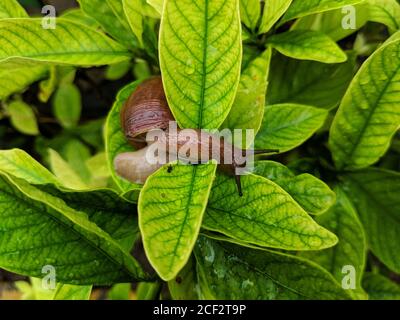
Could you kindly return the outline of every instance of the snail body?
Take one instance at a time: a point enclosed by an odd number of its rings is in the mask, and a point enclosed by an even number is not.
[[[170,124],[176,122],[169,108],[163,88],[161,77],[155,77],[145,81],[133,92],[124,105],[121,111],[121,124],[126,138],[138,151],[121,154],[115,158],[114,165],[117,173],[124,178],[135,183],[144,183],[149,175],[156,171],[163,164],[149,161],[149,156],[155,153],[162,154],[170,161],[178,159],[187,163],[194,164],[205,163],[213,158],[222,164],[218,166],[226,172],[235,175],[239,194],[242,195],[240,180],[240,175],[237,175],[236,169],[246,167],[248,150],[242,150],[225,141],[223,137],[198,129],[180,129],[172,130]],[[269,150],[255,151],[251,150],[253,154],[275,152],[278,150]],[[152,136],[157,138],[152,140]]]
[[[147,146],[135,152],[128,152],[122,153],[116,156],[114,160],[114,166],[116,171],[118,175],[132,182],[139,184],[144,184],[148,177],[162,166],[161,164],[152,164],[145,161],[145,156],[150,146]]]

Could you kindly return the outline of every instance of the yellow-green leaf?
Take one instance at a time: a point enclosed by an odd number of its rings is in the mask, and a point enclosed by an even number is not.
[[[302,0],[293,0],[293,2],[286,13],[283,18],[283,22],[291,20],[300,17],[306,16],[311,14],[323,12],[336,9],[341,8],[348,5],[352,5],[363,2],[365,0],[306,0],[308,1]]]
[[[291,4],[292,0],[267,0],[265,3],[262,17],[259,29],[259,34],[268,32],[272,27],[286,11]]]
[[[333,246],[337,241],[336,236],[316,223],[293,199],[288,193],[275,183],[260,176],[248,175],[240,177],[242,181],[243,197],[239,196],[234,179],[223,175],[218,175],[213,187],[202,226],[209,230],[222,233],[237,240],[265,247],[277,248],[289,250],[317,250]]]
[[[81,115],[81,95],[78,87],[73,84],[64,84],[59,86],[59,87],[55,93],[53,103],[53,111],[55,116],[62,126],[66,128],[71,128],[75,127],[78,123]]]
[[[32,184],[53,184],[58,185],[59,183],[56,177],[49,171],[43,166],[34,160],[29,154],[22,150],[18,149],[14,149],[10,150],[0,150],[0,171],[7,173],[19,178],[23,179],[28,182]]]
[[[267,43],[281,53],[292,58],[304,60],[311,60],[326,63],[339,63],[347,60],[347,56],[334,41],[324,34],[316,31],[304,30],[295,30],[273,35],[267,39]]]
[[[185,128],[204,128],[215,129],[221,125],[230,111],[235,95],[239,80],[241,61],[241,30],[238,0],[227,1],[221,0],[202,0],[198,2],[190,0],[167,0],[162,18],[160,33],[160,62],[164,85],[169,105],[180,127]]]
[[[22,101],[16,100],[18,101],[14,101],[7,105],[7,113],[9,114],[12,125],[19,131],[24,134],[31,135],[38,135],[39,131],[36,116],[31,106],[28,105]]]
[[[142,32],[143,34],[143,3],[141,3],[145,0],[136,0],[134,1],[130,0],[122,0],[123,6],[124,11],[129,23],[130,27],[132,31],[138,39],[141,46],[143,45]]]
[[[83,182],[81,178],[71,167],[55,150],[49,149],[49,158],[51,169],[54,174],[62,184],[64,186],[67,188],[77,190],[82,190],[89,189],[89,186]]]
[[[400,29],[400,4],[395,0],[369,0],[365,2],[369,12],[369,20],[372,21],[384,24],[388,27],[391,32],[394,32]]]
[[[223,128],[238,129],[253,129],[256,134],[260,128],[264,113],[266,91],[267,91],[269,69],[271,57],[271,50],[267,48],[262,54],[251,61],[243,71],[240,80],[234,103],[228,116],[222,126]]]
[[[52,297],[52,300],[89,300],[91,292],[92,292],[92,287],[91,285],[87,286],[81,286],[65,284],[58,284]]]
[[[107,33],[128,47],[135,47],[137,41],[129,26],[128,22],[125,17],[121,0],[78,0],[81,9],[84,13],[98,22]]]
[[[17,0],[2,0],[0,4],[0,19],[11,18],[23,18],[28,17],[28,15],[24,9],[18,2]]]
[[[2,100],[14,93],[17,93],[22,91],[32,83],[45,77],[49,67],[41,65],[25,67],[22,64],[18,67],[15,66],[10,73],[10,68],[7,68],[7,66],[0,66],[0,100]]]
[[[138,206],[139,214],[139,223],[146,255],[150,262],[161,278],[167,281],[173,279],[188,261],[199,232],[211,187],[215,174],[216,164],[199,165],[194,166],[174,164],[166,165],[148,178],[140,194]]]
[[[19,18],[15,19],[6,19],[0,20],[0,63],[19,61],[24,60],[30,61],[63,64],[70,64],[84,66],[94,66],[106,64],[110,64],[129,59],[130,55],[127,49],[98,31],[74,22],[60,18],[57,19],[57,25],[55,29],[44,29],[41,24],[41,19],[32,19]]]
[[[279,105],[266,106],[265,113],[261,127],[256,137],[255,146],[260,149],[277,149],[281,152],[285,152],[294,148],[300,145],[311,137],[323,124],[328,114],[326,110],[308,106],[292,104],[283,104]]]
[[[376,51],[362,66],[352,81],[344,97],[332,124],[329,141],[330,146],[337,169],[356,169],[366,167],[378,161],[385,153],[389,147],[391,139],[400,126],[400,106],[399,102],[400,70],[400,41],[396,40],[389,43]]]
[[[305,16],[296,20],[290,30],[312,30],[321,32],[325,34],[335,41],[338,41],[356,32],[367,23],[369,14],[368,6],[367,6],[362,3],[354,6],[354,9],[349,8],[349,10],[343,11],[340,9],[332,10],[320,13]],[[341,25],[344,23],[346,24],[346,29]],[[354,21],[354,25],[350,24]],[[354,11],[354,16],[352,15]]]
[[[260,15],[261,11],[261,7],[260,0],[241,0],[239,1],[240,7],[240,15],[242,23],[247,26],[250,30],[254,31],[257,25]]]
[[[304,174],[296,175],[288,168],[278,162],[270,161],[257,161],[255,163],[254,174],[260,175],[276,183],[292,196],[294,200],[298,202],[308,213],[316,215],[322,214],[330,208],[335,202],[336,197],[335,194],[324,182],[309,174]]]

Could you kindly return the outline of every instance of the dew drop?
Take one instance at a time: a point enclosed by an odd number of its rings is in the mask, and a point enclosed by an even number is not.
[[[225,278],[226,272],[226,271],[225,267],[219,267],[214,269],[214,273],[216,274],[219,279],[221,279]]]
[[[218,50],[217,48],[211,45],[210,45],[207,47],[208,51],[209,52],[207,52],[210,57],[217,55],[219,51]]]
[[[250,281],[252,280],[247,279],[243,281],[241,285],[242,290],[243,289],[246,289],[250,287],[253,287],[254,286],[254,282]]]
[[[193,74],[195,71],[195,67],[192,59],[188,59],[190,60],[187,60],[185,69],[185,73],[189,75]]]
[[[209,247],[207,254],[205,257],[206,262],[209,262],[207,263],[212,264],[214,262],[215,256],[215,252],[213,248],[211,247]]]

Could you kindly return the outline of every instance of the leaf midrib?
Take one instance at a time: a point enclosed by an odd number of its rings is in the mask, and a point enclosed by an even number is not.
[[[371,111],[368,115],[360,129],[361,129],[358,133],[358,135],[356,132],[356,138],[355,143],[353,143],[350,151],[347,155],[351,162],[346,164],[346,162],[343,163],[338,169],[342,169],[346,167],[350,164],[354,164],[352,160],[353,156],[361,141],[366,130],[367,130],[369,123],[371,120],[377,109],[380,104],[380,102],[385,94],[391,83],[393,79],[396,76],[400,69],[400,64],[389,78],[388,76],[387,82],[378,96],[376,100],[376,103],[372,106],[372,110]],[[364,98],[368,101],[366,96],[363,90],[361,89]],[[371,63],[368,67],[368,71],[370,67],[372,63],[372,62]],[[360,86],[361,88],[361,83]]]
[[[173,269],[174,265],[174,261],[177,255],[178,254],[176,254],[182,238],[183,231],[186,226],[186,224],[188,217],[190,213],[189,212],[190,204],[193,197],[194,183],[195,178],[196,176],[197,168],[196,166],[192,166],[192,171],[190,187],[188,197],[187,196],[187,201],[184,220],[182,221],[178,236],[178,240],[174,248],[173,255],[171,262],[169,266],[169,271],[170,273]]]
[[[200,104],[198,114],[198,119],[197,128],[201,128],[203,124],[203,110],[205,103],[205,91],[206,87],[207,69],[207,57],[208,35],[208,1],[210,0],[205,0],[204,21],[204,27],[203,48],[202,71],[202,76]]]

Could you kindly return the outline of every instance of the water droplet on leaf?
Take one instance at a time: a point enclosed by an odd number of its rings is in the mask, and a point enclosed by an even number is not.
[[[195,66],[192,59],[190,59],[186,62],[185,73],[189,75],[190,75],[194,73],[195,71]]]

